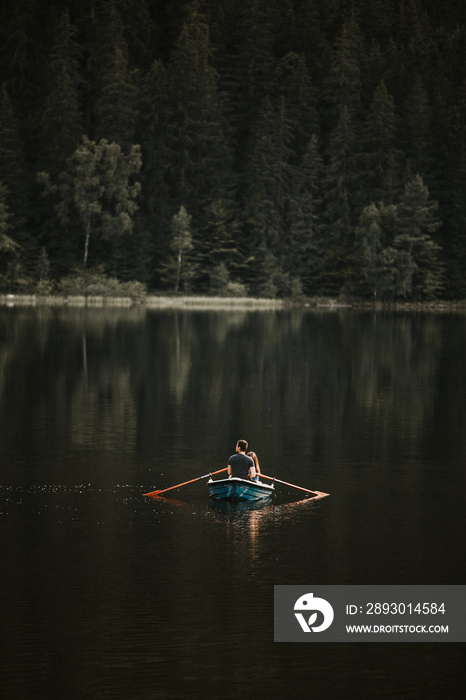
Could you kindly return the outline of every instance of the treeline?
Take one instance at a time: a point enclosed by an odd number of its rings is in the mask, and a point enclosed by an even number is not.
[[[239,295],[285,296],[324,295],[379,299],[465,298],[466,292],[466,4],[459,0],[223,0],[46,0],[17,0],[0,8],[0,291],[48,293],[86,269],[122,281],[142,282],[151,290]]]

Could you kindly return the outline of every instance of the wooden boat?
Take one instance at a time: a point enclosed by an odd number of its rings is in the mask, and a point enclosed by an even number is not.
[[[211,477],[207,483],[211,497],[217,500],[232,501],[258,501],[268,499],[271,497],[274,491],[274,486],[257,481],[246,480],[236,477],[214,480]]]

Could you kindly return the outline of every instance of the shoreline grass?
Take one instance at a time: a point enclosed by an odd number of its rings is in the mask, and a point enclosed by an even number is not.
[[[352,300],[348,301],[331,298],[304,298],[296,300],[288,299],[276,299],[253,297],[238,297],[190,296],[148,295],[141,299],[135,300],[128,296],[92,295],[70,295],[66,296],[52,295],[0,294],[0,306],[58,306],[98,308],[111,307],[145,307],[149,309],[212,310],[228,310],[261,309],[268,310],[295,309],[329,311],[339,311],[347,309],[383,312],[390,311],[407,311],[466,312],[466,300],[448,301],[441,300],[420,302],[372,302]]]

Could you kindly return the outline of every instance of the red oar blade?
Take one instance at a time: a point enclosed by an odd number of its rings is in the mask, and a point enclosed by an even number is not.
[[[304,488],[279,479],[275,477],[271,477],[264,474],[261,474],[260,476],[267,479],[304,492],[310,495],[311,498],[322,498],[329,495],[329,494],[323,492],[317,491],[313,491],[309,489]]]

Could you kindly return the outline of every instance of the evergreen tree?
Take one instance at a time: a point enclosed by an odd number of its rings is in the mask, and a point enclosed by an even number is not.
[[[361,164],[363,169],[359,190],[360,194],[358,198],[363,206],[369,201],[383,201],[387,204],[393,202],[399,186],[400,172],[400,153],[397,147],[398,134],[397,121],[393,99],[389,94],[383,80],[375,91],[369,114],[365,124],[363,140],[364,155]]]
[[[272,80],[272,73],[274,65],[273,47],[274,37],[274,22],[278,17],[277,6],[275,0],[241,0],[238,10],[239,14],[236,55],[234,59],[235,73],[229,86],[232,96],[235,113],[234,118],[238,126],[237,137],[244,141],[258,116],[264,99],[268,95]]]
[[[324,201],[323,182],[324,165],[317,136],[314,134],[310,139],[300,167],[296,169],[290,207],[291,211],[289,229],[290,236],[287,268],[293,276],[301,279],[304,290],[307,294],[317,293],[319,286],[318,280],[323,257],[325,253],[325,228],[323,222]]]
[[[228,209],[220,199],[210,205],[207,210],[206,223],[199,243],[201,264],[209,273],[220,264],[224,265],[227,272],[237,275],[242,261],[242,256],[238,248],[237,237],[238,224],[232,217]]]
[[[141,202],[139,214],[139,227],[149,234],[152,253],[154,257],[153,281],[156,285],[160,281],[157,276],[158,262],[167,253],[170,235],[170,225],[173,207],[171,202],[169,185],[170,175],[169,169],[170,157],[168,146],[169,115],[168,82],[167,70],[162,61],[157,60],[152,65],[142,83],[140,119],[138,133],[142,151],[141,192]]]
[[[398,206],[398,233],[393,243],[395,249],[402,252],[406,255],[406,281],[403,291],[403,296],[411,296],[416,299],[425,298],[433,298],[437,296],[442,286],[442,267],[439,256],[440,248],[432,236],[442,223],[437,216],[438,203],[430,199],[429,192],[421,177],[417,174],[406,186]]]
[[[331,135],[328,151],[328,163],[326,183],[326,214],[329,220],[329,239],[337,244],[346,243],[351,237],[353,214],[351,203],[353,193],[357,191],[356,180],[358,176],[358,163],[359,125],[355,120],[348,106],[343,105],[339,120]]]
[[[381,202],[377,205],[373,203],[364,208],[355,229],[355,237],[354,252],[351,259],[352,263],[348,270],[346,277],[346,288],[350,293],[360,297],[368,297],[375,301],[393,300],[404,286],[405,282],[405,254],[392,247],[396,234],[397,218],[397,206],[393,204],[386,206]]]
[[[284,98],[280,98],[274,106],[268,98],[265,102],[261,121],[257,128],[257,134],[251,158],[247,183],[248,198],[245,203],[245,217],[251,243],[265,251],[272,251],[275,255],[279,255],[281,246],[284,242],[285,228],[285,213],[292,189],[293,165],[294,154],[291,149],[293,138],[293,128],[287,113]]]
[[[353,20],[344,24],[333,52],[329,73],[324,82],[324,96],[329,106],[329,112],[331,119],[329,126],[335,128],[341,116],[342,110],[346,109],[352,115],[353,119],[358,120],[362,114],[361,93],[361,69],[358,57],[362,52],[360,32],[356,22]]]
[[[343,288],[373,298],[399,298],[413,299],[441,293],[441,259],[445,266],[443,294],[452,299],[466,294],[466,173],[466,93],[460,68],[466,61],[466,9],[456,0],[445,9],[433,0],[325,0],[173,0],[156,4],[143,0],[70,0],[64,7],[58,1],[20,0],[0,5],[0,178],[5,186],[3,201],[10,218],[7,236],[20,246],[4,255],[14,289],[24,289],[37,278],[43,247],[53,276],[66,273],[76,264],[86,231],[64,183],[71,190],[71,163],[84,133],[98,146],[101,139],[118,145],[127,158],[136,142],[142,146],[140,210],[131,214],[132,235],[115,236],[97,214],[92,223],[90,262],[103,263],[112,274],[129,280],[132,274],[159,286],[162,263],[170,257],[173,219],[183,204],[189,212],[196,274],[188,283],[193,290],[223,289],[242,280],[254,293],[283,294],[302,288],[308,293],[339,294]],[[414,190],[415,174],[420,175],[414,209],[423,210],[422,187],[440,204],[436,216],[443,224],[433,231],[407,224],[409,205],[403,182]],[[47,172],[60,216],[34,185],[36,171]],[[393,204],[397,217],[387,216]],[[102,209],[116,210],[102,201]]]
[[[48,89],[42,112],[40,140],[39,148],[42,167],[55,174],[62,169],[66,160],[76,148],[83,134],[83,123],[79,90],[82,80],[80,74],[80,49],[76,42],[75,35],[76,30],[70,22],[68,9],[63,14],[56,28],[54,45],[51,52],[47,74]]]
[[[17,236],[24,237],[24,227],[28,213],[28,202],[29,178],[24,155],[24,149],[15,112],[5,85],[3,85],[0,94],[0,178],[6,189],[4,195],[7,199],[8,208],[13,219],[12,225]]]
[[[359,27],[353,15],[344,25],[335,48],[329,74],[325,81],[325,94],[330,107],[330,115],[334,126],[329,135],[327,153],[328,165],[326,183],[326,215],[329,233],[326,252],[323,262],[322,274],[326,279],[323,292],[337,295],[344,281],[345,259],[352,245],[353,226],[356,215],[354,207],[354,195],[358,192],[357,181],[359,171],[361,140],[360,136],[362,111],[361,96],[361,71],[359,61],[363,51]]]
[[[304,55],[308,67],[315,82],[320,85],[331,61],[332,53],[328,32],[325,31],[324,25],[325,3],[323,8],[319,0],[296,0],[293,4],[293,29],[290,40],[291,45],[289,50],[293,50],[300,55]]]
[[[404,104],[402,126],[403,124],[403,140],[404,152],[411,172],[420,173],[423,178],[428,178],[432,171],[433,161],[431,123],[432,118],[429,98],[427,92],[419,75],[415,75],[405,99]]]
[[[14,245],[8,235],[11,228],[11,214],[9,211],[7,200],[7,189],[2,181],[0,181],[0,250],[11,250],[13,245]]]
[[[18,0],[13,3],[3,3],[0,12],[0,83],[5,83],[8,91],[24,112],[25,119],[29,120],[34,114],[27,114],[32,108],[41,82],[38,77],[42,78],[39,50],[39,29],[43,29],[43,25],[39,21],[40,8],[37,0]]]
[[[11,222],[11,214],[8,207],[7,198],[7,190],[4,184],[0,180],[0,290],[10,292],[15,291],[14,286],[17,269],[19,266],[19,256],[21,249],[19,245],[10,235],[12,227]]]
[[[167,121],[167,144],[168,172],[172,201],[178,207],[182,204],[190,211],[193,218],[193,230],[202,224],[202,216],[211,202],[220,199],[226,200],[230,195],[232,183],[230,154],[223,100],[218,90],[218,76],[211,62],[211,51],[208,28],[194,3],[176,44],[168,76],[169,87]]]
[[[306,151],[309,141],[313,134],[318,135],[320,131],[316,90],[311,80],[304,58],[291,51],[282,58],[273,74],[273,81],[269,97],[277,110],[282,100],[286,116],[293,133],[292,141],[290,147],[294,154],[296,164],[301,159]]]
[[[138,89],[135,79],[135,73],[130,70],[127,44],[124,38],[124,27],[119,14],[113,2],[109,2],[101,22],[97,37],[105,36],[100,53],[102,58],[99,66],[97,82],[99,86],[99,92],[94,106],[95,116],[95,131],[97,140],[104,138],[109,141],[119,143],[123,149],[129,150],[134,142],[138,117]]]
[[[145,0],[115,0],[115,9],[120,16],[124,27],[124,35],[128,49],[130,61],[129,70],[138,69],[143,69],[149,65],[153,59],[154,53],[154,43],[158,46],[158,40],[160,40],[160,36],[155,19],[151,13],[153,3]]]

